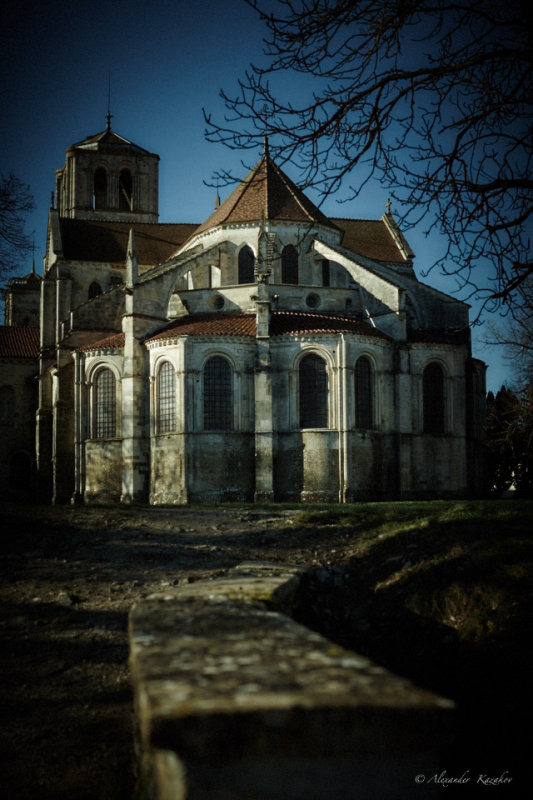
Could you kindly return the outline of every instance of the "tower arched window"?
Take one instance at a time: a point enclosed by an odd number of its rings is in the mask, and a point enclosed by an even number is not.
[[[366,429],[371,429],[373,426],[373,406],[374,398],[373,375],[372,365],[368,357],[362,356],[357,360],[355,368],[355,422],[357,428]]]
[[[312,353],[303,357],[299,365],[299,422],[301,428],[328,428],[328,380],[327,367],[324,359]]]
[[[255,259],[253,251],[250,247],[246,245],[239,251],[238,260],[238,284],[244,284],[253,283],[255,278],[254,273],[254,267]]]
[[[96,297],[101,294],[102,294],[102,289],[99,283],[95,281],[93,281],[90,285],[89,287],[88,294],[89,299],[92,299]]]
[[[203,374],[203,430],[212,430],[227,431],[233,429],[233,372],[230,363],[224,358],[220,356],[213,356],[205,363]]]
[[[298,254],[296,248],[291,243],[283,248],[281,260],[282,264],[282,283],[287,284],[298,284],[299,277],[298,274]]]
[[[161,366],[158,372],[157,381],[157,428],[159,433],[164,433],[171,432],[176,430],[176,380],[174,368],[170,362],[165,361]]]
[[[423,422],[424,432],[435,435],[444,434],[445,424],[444,385],[444,375],[442,367],[437,363],[434,362],[425,367],[423,374]]]
[[[96,375],[94,391],[94,430],[96,438],[107,438],[116,436],[116,381],[113,372],[108,368],[103,368]]]
[[[125,168],[120,171],[119,178],[119,210],[126,211],[132,211],[132,206],[133,187],[132,176],[130,170]]]
[[[107,207],[107,173],[104,167],[99,167],[94,171],[93,188],[93,205],[94,209],[103,209]]]

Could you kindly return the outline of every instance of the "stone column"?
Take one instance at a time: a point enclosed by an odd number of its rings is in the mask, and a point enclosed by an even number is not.
[[[270,502],[274,500],[273,477],[273,413],[272,390],[272,370],[269,333],[270,303],[268,287],[265,280],[260,280],[257,287],[258,291],[256,300],[257,318],[254,407],[255,442],[255,489],[254,498],[255,502]]]
[[[137,305],[138,266],[135,250],[133,231],[130,231],[126,266],[125,311],[122,322],[123,331],[125,335],[123,376],[121,386],[122,473],[122,484],[121,503],[146,502],[148,495],[149,463],[149,454],[147,422],[145,410],[148,387],[146,379],[146,352],[138,339],[144,334],[146,325],[143,315]]]
[[[52,417],[53,439],[52,459],[53,477],[53,490],[52,503],[58,503],[71,502],[74,486],[74,417],[73,411],[74,403],[74,367],[71,353],[63,349],[58,349],[57,356],[57,366],[53,373],[53,392]]]
[[[394,495],[400,498],[408,495],[412,488],[412,444],[413,422],[413,383],[410,368],[409,347],[405,344],[399,343],[396,347],[394,354],[394,394],[395,416],[395,428],[396,446],[394,447],[396,486],[392,487]]]

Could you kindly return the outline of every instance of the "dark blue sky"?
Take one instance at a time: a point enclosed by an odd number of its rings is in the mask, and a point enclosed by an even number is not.
[[[160,221],[165,222],[202,222],[214,208],[215,190],[205,185],[218,168],[246,172],[240,160],[251,166],[260,158],[260,151],[239,153],[205,141],[202,107],[221,120],[225,111],[218,94],[222,87],[231,94],[250,62],[262,62],[265,30],[256,14],[241,0],[151,0],[101,0],[69,2],[65,0],[5,0],[0,15],[0,173],[12,171],[31,188],[37,208],[28,221],[27,232],[35,231],[35,262],[40,273],[46,240],[46,225],[51,193],[55,187],[55,170],[63,166],[66,147],[105,128],[110,75],[112,127],[115,131],[160,156]],[[384,213],[387,194],[384,188],[374,185],[355,201],[340,205],[330,198],[322,208],[328,215],[377,219]],[[500,352],[482,347],[486,327],[474,331],[474,355],[489,363],[487,386],[494,391],[507,379]],[[408,232],[408,239],[416,254],[415,268],[419,276],[432,263],[442,243],[436,236],[426,240],[422,230]],[[433,274],[422,280],[451,295],[456,290],[452,282]],[[31,269],[31,258],[21,266],[21,275]],[[296,91],[313,91],[300,80]],[[222,200],[230,190],[221,190]]]

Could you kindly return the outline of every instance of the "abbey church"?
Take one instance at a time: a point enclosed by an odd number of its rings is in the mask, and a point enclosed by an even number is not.
[[[232,501],[348,501],[476,495],[482,491],[482,424],[485,393],[485,364],[472,358],[467,305],[420,282],[415,275],[412,252],[389,209],[377,220],[327,218],[278,167],[265,146],[262,157],[240,185],[199,224],[158,222],[158,157],[111,130],[110,117],[104,131],[68,147],[64,166],[56,172],[55,193],[49,218],[43,276],[32,274],[10,281],[5,294],[5,324],[0,331],[0,423],[2,435],[1,489],[29,486],[34,495],[55,502],[148,502],[155,504]]]

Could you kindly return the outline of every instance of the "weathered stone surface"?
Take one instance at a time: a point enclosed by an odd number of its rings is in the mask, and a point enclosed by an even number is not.
[[[154,796],[202,798],[311,798],[338,797],[357,781],[361,783],[361,797],[410,797],[417,769],[430,769],[439,747],[448,743],[453,717],[453,704],[390,673],[365,658],[337,646],[271,608],[287,579],[296,580],[296,571],[246,564],[224,581],[192,584],[171,594],[150,597],[133,607],[130,616],[131,662],[142,749],[153,770]],[[169,788],[168,781],[180,784]]]

